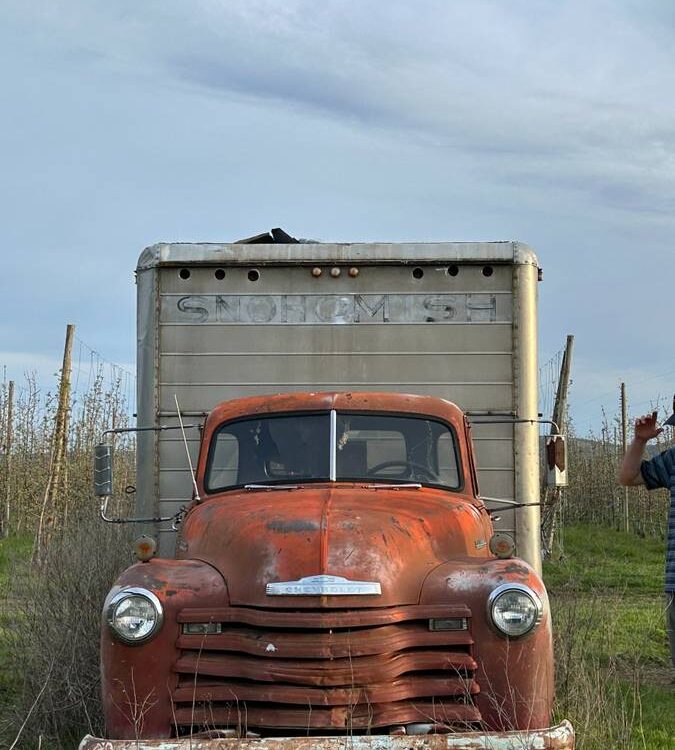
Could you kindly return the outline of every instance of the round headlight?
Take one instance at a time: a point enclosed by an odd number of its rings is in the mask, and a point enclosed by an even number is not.
[[[520,637],[532,631],[540,623],[543,613],[543,606],[541,600],[533,590],[526,586],[518,584],[504,584],[493,591],[488,600],[488,614],[492,623],[502,634],[514,638]]]
[[[107,612],[108,623],[115,636],[120,640],[128,644],[145,642],[157,633],[163,622],[163,610],[160,602],[156,595],[144,588],[130,588],[117,593],[110,602]]]

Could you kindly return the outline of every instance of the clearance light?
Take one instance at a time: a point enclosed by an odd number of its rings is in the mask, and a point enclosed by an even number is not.
[[[514,555],[515,549],[515,544],[514,540],[510,535],[503,532],[496,532],[491,538],[489,542],[489,549],[497,558],[504,559],[510,558]]]
[[[157,549],[157,544],[155,539],[147,535],[142,535],[134,541],[133,548],[134,553],[137,559],[142,562],[147,562],[155,556]]]

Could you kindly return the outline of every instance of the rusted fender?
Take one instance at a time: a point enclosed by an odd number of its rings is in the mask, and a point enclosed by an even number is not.
[[[570,722],[564,721],[557,726],[540,730],[487,733],[474,732],[430,735],[385,735],[363,736],[271,738],[259,739],[203,739],[195,737],[178,740],[108,740],[86,736],[79,745],[79,750],[574,750],[574,732]]]

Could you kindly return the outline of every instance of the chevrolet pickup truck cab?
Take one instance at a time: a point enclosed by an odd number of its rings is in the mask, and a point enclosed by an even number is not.
[[[512,557],[496,557],[491,516],[479,495],[469,425],[462,411],[449,401],[428,396],[360,392],[356,393],[298,393],[224,401],[209,414],[202,431],[194,498],[179,529],[175,559],[143,558],[121,575],[104,602],[102,638],[102,682],[108,740],[84,739],[82,748],[164,747],[226,747],[220,742],[265,742],[326,744],[343,742],[346,734],[359,744],[411,742],[414,735],[455,748],[572,748],[574,739],[568,723],[550,727],[554,691],[550,611],[543,582],[528,564]]]

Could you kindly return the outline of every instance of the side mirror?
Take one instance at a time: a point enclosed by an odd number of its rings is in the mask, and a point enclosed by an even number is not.
[[[113,495],[113,448],[111,444],[105,443],[100,443],[94,446],[94,492],[96,497],[100,498],[100,516],[103,521],[110,523],[122,524],[129,523],[157,523],[169,521],[173,521],[172,530],[177,531],[177,525],[185,514],[185,508],[181,507],[178,511],[171,516],[164,517],[160,516],[145,518],[120,518],[107,516],[107,506]],[[106,435],[126,433],[135,433],[145,431],[157,431],[178,428],[158,426],[160,427],[153,427],[118,428],[107,430],[103,433],[104,441]],[[187,425],[191,427],[198,427],[198,425]],[[185,428],[181,423],[180,429]]]
[[[546,437],[545,450],[546,485],[550,487],[564,487],[568,485],[567,474],[567,461],[565,439],[563,435],[550,435]]]
[[[94,492],[96,497],[110,497],[113,493],[113,476],[112,465],[113,449],[111,445],[102,443],[96,445],[94,449]]]

